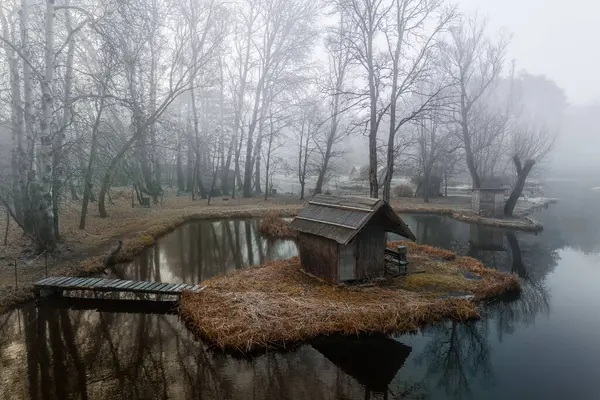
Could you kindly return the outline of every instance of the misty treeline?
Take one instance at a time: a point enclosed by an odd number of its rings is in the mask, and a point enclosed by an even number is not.
[[[107,217],[111,186],[133,186],[139,204],[146,197],[158,203],[167,185],[194,198],[223,194],[247,197],[271,193],[275,173],[293,170],[304,193],[307,178],[315,178],[314,194],[323,191],[347,145],[366,137],[369,153],[369,184],[371,197],[390,198],[392,179],[397,170],[410,170],[428,188],[432,177],[447,177],[466,167],[476,189],[483,178],[510,170],[516,174],[516,197],[532,167],[552,148],[554,132],[527,107],[527,86],[542,85],[563,107],[565,95],[551,81],[505,69],[508,36],[488,31],[483,20],[460,14],[457,9],[440,0],[343,0],[331,2],[308,0],[95,0],[3,0],[0,9],[0,201],[14,221],[43,248],[53,248],[60,238],[59,207],[64,200],[81,201],[80,228],[85,229],[88,204],[97,201],[100,217]]]

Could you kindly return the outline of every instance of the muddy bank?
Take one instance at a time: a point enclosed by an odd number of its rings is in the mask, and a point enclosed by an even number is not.
[[[409,332],[425,325],[449,319],[462,321],[479,317],[476,301],[520,290],[520,282],[515,276],[486,268],[478,261],[469,257],[461,257],[449,251],[411,243],[409,249],[410,275],[355,285],[332,285],[303,273],[297,257],[286,260],[269,262],[263,265],[245,268],[229,275],[212,278],[202,283],[209,286],[201,293],[184,293],[181,298],[180,312],[186,324],[192,331],[215,347],[227,351],[246,353],[285,346],[324,335],[343,334]]]

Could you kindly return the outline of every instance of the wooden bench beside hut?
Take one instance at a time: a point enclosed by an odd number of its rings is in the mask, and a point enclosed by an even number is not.
[[[369,278],[383,275],[385,267],[386,232],[392,232],[411,240],[415,240],[415,236],[408,227],[385,201],[377,199],[354,197],[338,197],[326,195],[317,195],[310,200],[307,207],[301,210],[290,226],[298,231],[298,246],[302,268],[309,273],[333,283]]]

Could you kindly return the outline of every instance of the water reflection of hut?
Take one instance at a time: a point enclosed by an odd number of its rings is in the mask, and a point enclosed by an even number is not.
[[[505,251],[503,244],[504,232],[499,229],[481,225],[471,224],[470,227],[470,243],[473,248],[484,251]]]
[[[316,195],[291,223],[291,227],[298,231],[298,245],[302,267],[308,272],[332,282],[346,281],[366,278],[383,274],[385,261],[384,256],[386,244],[386,232],[391,232],[415,241],[415,236],[408,227],[386,202],[376,199],[353,197],[338,197],[323,195]]]
[[[377,335],[365,337],[345,337],[325,338],[312,343],[313,347],[344,372],[355,379],[370,392],[386,393],[387,388],[410,354],[412,348],[395,340],[382,336]]]

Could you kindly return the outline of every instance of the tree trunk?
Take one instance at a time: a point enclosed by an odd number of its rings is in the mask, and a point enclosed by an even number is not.
[[[67,129],[71,122],[71,95],[73,76],[73,66],[75,47],[70,11],[67,7],[65,10],[65,22],[67,30],[67,35],[70,35],[67,51],[67,55],[65,69],[64,93],[62,122],[60,132],[54,135],[53,146],[53,158],[52,197],[53,211],[54,217],[53,222],[54,234],[57,240],[60,238],[59,231],[58,208],[59,195],[61,187],[62,165],[64,162],[62,148]],[[66,0],[65,5],[69,7],[70,1]]]
[[[260,181],[260,170],[261,170],[260,166],[261,162],[261,158],[260,154],[259,154],[256,159],[255,166],[254,181],[254,185],[253,185],[255,193],[262,193],[262,191]]]
[[[378,167],[377,158],[377,130],[378,132],[376,121],[377,117],[376,112],[376,98],[373,98],[371,104],[371,116],[369,138],[369,173],[370,193],[370,197],[374,198],[378,198],[378,189],[377,171]]]
[[[239,144],[237,144],[236,152],[235,156],[234,165],[234,174],[232,188],[232,198],[236,199],[235,198],[236,188],[242,187],[243,183],[241,176],[240,169],[240,160],[239,160],[242,148],[242,135],[239,139]]]
[[[38,178],[36,161],[38,156],[37,149],[36,136],[34,132],[33,103],[33,94],[34,80],[29,61],[30,57],[29,50],[30,46],[29,37],[29,0],[23,0],[21,12],[21,45],[23,49],[23,56],[25,59],[23,63],[23,83],[24,105],[23,111],[24,133],[29,152],[28,157],[23,147],[23,143],[20,144],[20,156],[21,180],[23,201],[26,212],[24,216],[26,229],[33,233],[37,212],[33,203],[33,198],[34,184]]]
[[[195,72],[194,75],[190,80],[190,94],[193,118],[193,130],[188,129],[188,161],[187,159],[188,181],[187,190],[193,192],[195,189],[195,185],[196,165],[199,161],[197,157],[198,150],[195,148],[196,144],[194,137],[198,137],[198,121],[194,88],[195,82]],[[196,51],[193,45],[192,53],[195,57]],[[195,197],[192,194],[192,199]]]
[[[425,187],[423,193],[424,202],[427,203],[431,202],[430,201],[430,186],[431,184],[430,179],[430,175],[428,172],[424,178]]]
[[[269,178],[271,163],[271,153],[273,149],[274,134],[274,126],[273,121],[272,114],[270,111],[269,116],[269,134],[270,132],[269,138],[266,158],[265,169],[265,186],[264,199],[268,201],[269,191]]]
[[[328,167],[331,151],[330,153],[329,145],[326,149],[324,156],[323,162],[320,169],[319,168],[319,173],[317,179],[314,192],[315,195],[318,194],[322,193],[322,188],[324,183],[325,175]]]
[[[156,137],[156,124],[155,122],[150,125],[149,131],[150,137],[150,158],[149,156],[150,170],[149,177],[150,181],[145,184],[150,189],[154,204],[158,204],[158,196],[162,193],[161,177],[160,158],[158,152]],[[156,106],[156,95],[155,66],[156,62],[153,55],[151,74],[150,91],[150,112],[151,116],[155,112]]]
[[[468,117],[465,102],[466,96],[463,89],[463,93],[461,97],[461,127],[464,145],[465,149],[466,161],[470,174],[472,178],[472,188],[476,189],[481,187],[481,183],[478,171],[475,162],[472,148],[471,135],[469,131],[468,124]]]
[[[519,157],[515,155],[513,159],[517,172],[517,180],[513,189],[506,203],[504,208],[504,212],[505,216],[509,217],[513,216],[514,209],[518,200],[522,193],[527,177],[535,164],[535,160],[529,159],[525,161],[525,165],[522,167]]]
[[[176,166],[177,192],[185,192],[185,180],[183,171],[182,160],[182,153],[181,155],[182,148],[181,137],[181,133],[178,129],[176,132],[177,147],[176,162]]]
[[[84,189],[79,229],[85,229],[85,226],[89,201],[92,194],[92,182],[93,166],[95,161],[97,149],[97,135],[101,120],[102,113],[104,108],[104,85],[101,85],[101,96],[99,101],[100,103],[92,131],[90,153],[84,179]],[[102,197],[102,204],[104,203],[103,196]]]
[[[267,94],[266,89],[263,93],[263,97],[258,124],[258,132],[257,139],[254,151],[255,170],[254,181],[254,187],[257,194],[262,192],[260,181],[261,173],[261,162],[262,142],[264,135],[265,116],[267,108],[269,107],[269,103],[266,99]]]
[[[252,197],[252,178],[253,174],[252,153],[252,134],[254,129],[251,124],[249,129],[246,147],[246,157],[244,170],[243,191],[243,197]]]
[[[40,158],[41,164],[40,183],[36,189],[39,193],[37,200],[39,201],[38,232],[37,236],[39,243],[42,247],[51,249],[55,248],[57,239],[54,228],[53,196],[52,189],[53,167],[53,145],[51,128],[53,112],[52,106],[53,102],[52,91],[52,86],[54,75],[54,0],[46,0],[45,25],[45,68],[43,81],[41,82],[42,96],[42,119],[40,125],[40,142],[41,146]]]
[[[188,127],[187,132],[187,144],[188,148],[187,155],[187,192],[193,191],[193,187],[194,185],[193,180],[195,168],[195,155],[194,148],[192,131],[191,127]]]
[[[104,218],[108,216],[105,205],[105,200],[106,194],[109,190],[112,178],[117,166],[122,159],[133,144],[138,139],[138,135],[134,134],[125,144],[117,154],[111,161],[105,173],[101,186],[99,196],[99,205],[98,203],[100,217]]]
[[[369,171],[370,197],[374,198],[378,198],[378,181],[377,172],[378,167],[377,152],[377,136],[378,130],[377,107],[377,89],[375,79],[375,67],[373,64],[373,35],[369,32],[366,45],[367,47],[368,76],[369,92],[370,105],[369,138]]]
[[[527,278],[527,272],[522,259],[522,254],[519,243],[516,236],[513,232],[507,232],[506,236],[509,246],[511,250],[512,260],[511,272],[518,274],[519,277],[523,278]]]
[[[215,183],[217,179],[218,166],[219,162],[219,157],[220,149],[217,149],[216,154],[217,154],[213,159],[213,178],[208,196],[208,200],[207,204],[210,205],[210,204],[212,197],[213,192],[215,187]],[[214,158],[216,158],[216,163],[214,159]]]
[[[77,190],[72,178],[73,177],[69,177],[68,182],[68,184],[71,196],[71,200],[74,201],[78,201],[79,199],[77,192]]]
[[[234,151],[235,145],[235,140],[236,139],[232,138],[228,147],[226,160],[223,166],[222,177],[221,187],[223,194],[229,194],[229,172]]]
[[[389,110],[390,116],[388,142],[387,147],[386,170],[384,181],[383,195],[384,201],[389,202],[391,195],[391,183],[394,172],[394,157],[395,135],[397,130],[396,123],[396,110],[398,94],[398,89],[399,61],[404,37],[403,28],[404,30],[403,15],[404,9],[398,4],[396,11],[397,13],[397,22],[398,36],[392,60],[392,84],[390,96],[390,106]]]
[[[259,80],[255,93],[254,105],[253,109],[252,118],[248,129],[248,133],[246,149],[246,155],[244,172],[243,193],[243,197],[252,197],[252,182],[254,162],[256,161],[253,155],[253,137],[257,126],[259,110],[261,102],[261,95],[264,95],[262,88],[264,84],[264,77],[265,71],[263,71],[263,75]]]
[[[11,153],[12,191],[12,195],[15,213],[20,221],[24,223],[24,209],[27,209],[27,202],[24,201],[27,195],[24,191],[24,176],[25,172],[22,168],[23,164],[22,162],[23,154],[22,144],[24,135],[23,107],[21,97],[19,68],[18,59],[14,49],[6,43],[4,47],[9,63],[8,62],[10,76],[11,94],[11,125],[12,133],[11,137],[12,145]],[[7,41],[10,37],[8,22],[0,6],[0,22],[3,28],[2,33]],[[21,14],[21,29],[22,33],[24,29],[23,22],[23,15],[26,11],[25,4],[20,14]]]

